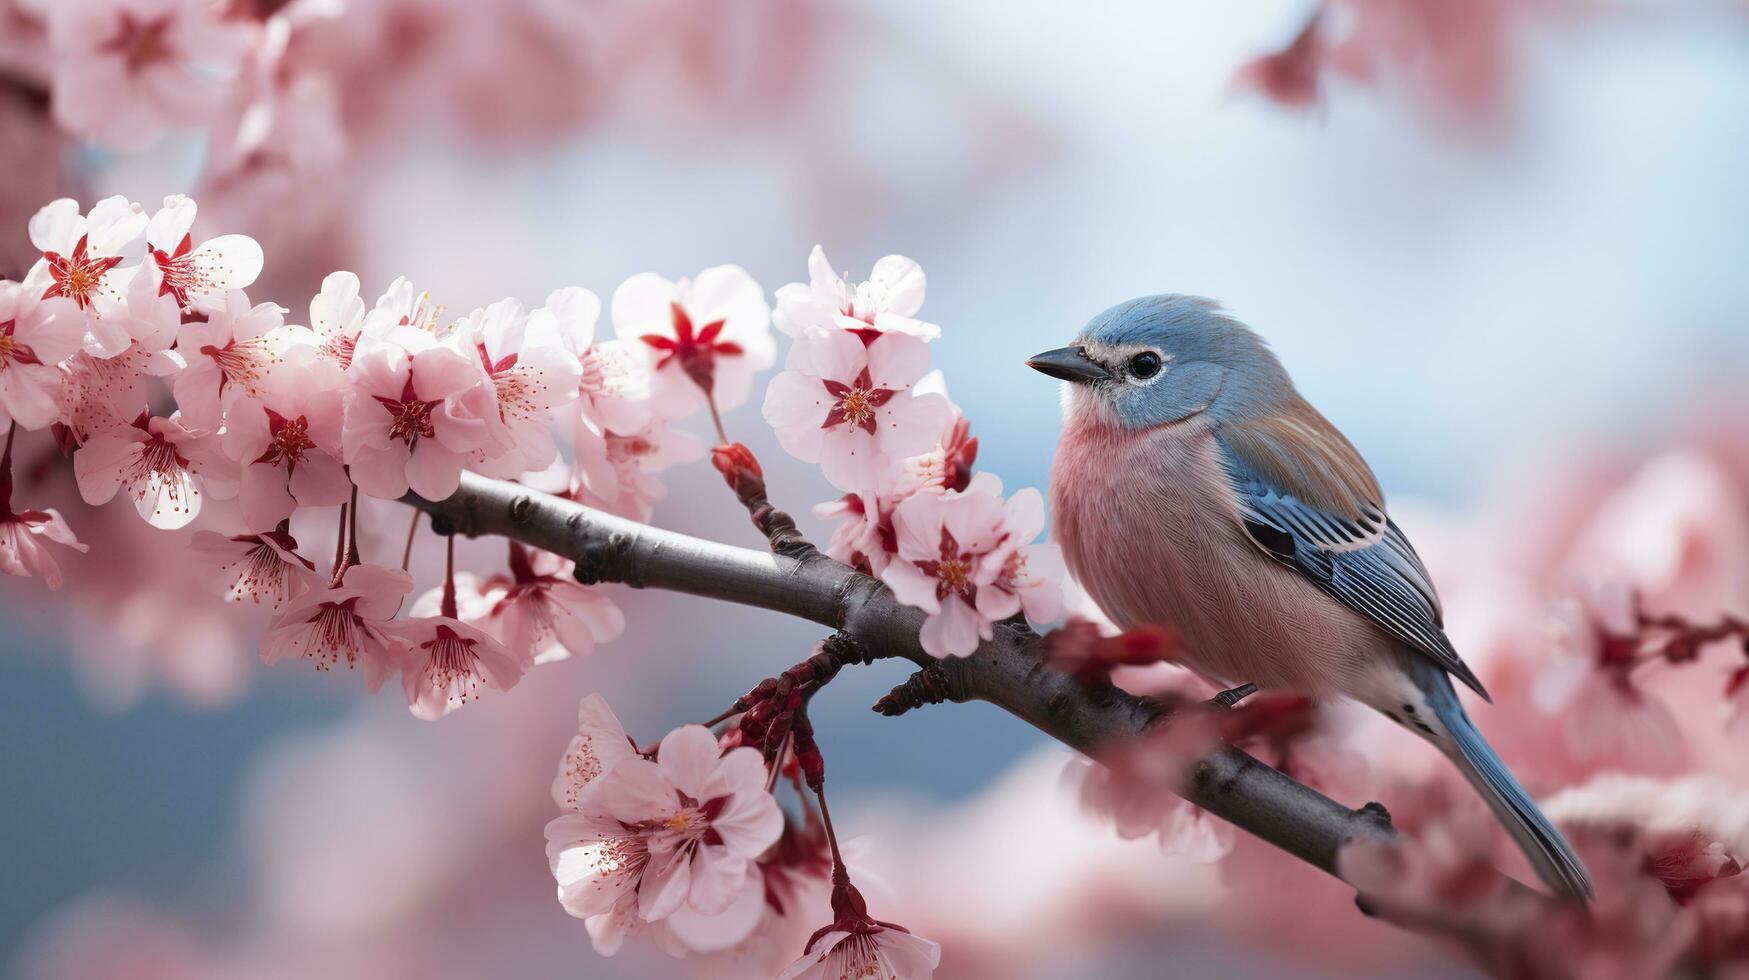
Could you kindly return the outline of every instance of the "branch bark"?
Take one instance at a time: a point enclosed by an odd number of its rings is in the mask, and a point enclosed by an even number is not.
[[[428,511],[438,532],[502,536],[574,559],[579,581],[661,589],[772,610],[847,632],[869,647],[936,669],[951,701],[980,700],[994,704],[1070,747],[1089,755],[1107,741],[1138,735],[1157,719],[1157,710],[1147,702],[1108,684],[1090,688],[1046,666],[1041,638],[1023,625],[997,624],[994,637],[970,657],[938,661],[919,646],[923,612],[899,603],[883,583],[815,552],[796,557],[713,542],[634,522],[512,483],[465,474],[459,491],[440,503],[409,496],[405,502]],[[1376,804],[1357,810],[1339,804],[1241,751],[1229,748],[1203,759],[1180,792],[1187,800],[1332,875],[1337,852],[1346,841],[1359,837],[1388,839],[1394,834],[1387,815]]]

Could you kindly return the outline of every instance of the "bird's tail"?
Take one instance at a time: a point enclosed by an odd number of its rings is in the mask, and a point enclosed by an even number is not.
[[[1411,677],[1449,737],[1436,740],[1488,804],[1532,864],[1544,884],[1559,895],[1588,900],[1594,896],[1590,875],[1577,853],[1545,815],[1468,718],[1445,671],[1423,657],[1412,657]]]

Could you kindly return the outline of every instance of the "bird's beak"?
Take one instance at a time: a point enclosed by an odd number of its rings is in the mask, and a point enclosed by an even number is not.
[[[1028,366],[1046,375],[1070,382],[1084,383],[1110,378],[1107,370],[1091,360],[1078,347],[1065,347],[1037,354],[1026,362]]]

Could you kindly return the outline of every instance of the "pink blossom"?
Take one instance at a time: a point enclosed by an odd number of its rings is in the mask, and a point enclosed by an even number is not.
[[[1568,751],[1580,762],[1607,763],[1634,771],[1660,771],[1684,758],[1686,747],[1679,723],[1664,702],[1643,687],[1635,675],[1642,668],[1651,669],[1643,656],[1632,592],[1620,585],[1588,588],[1581,599],[1564,602],[1554,623],[1544,662],[1538,667],[1532,691],[1536,707],[1542,714],[1558,720]]]
[[[992,556],[988,566],[995,570],[978,597],[980,613],[993,620],[1005,619],[1021,611],[1033,622],[1050,622],[1060,618],[1062,606],[1061,583],[1067,573],[1060,549],[1055,544],[1030,544],[1045,528],[1045,516],[1041,494],[1031,488],[1024,488],[1010,497],[1004,505],[1004,521],[1008,536],[1002,548]]]
[[[927,371],[928,351],[924,341],[902,333],[880,334],[866,344],[861,337],[843,330],[802,335],[791,347],[786,369],[771,381],[764,406],[764,417],[775,429],[784,448],[802,460],[821,464],[828,479],[841,490],[854,493],[875,488],[882,474],[897,467],[901,461],[932,448],[948,419],[949,403],[940,394],[913,394],[912,387]]]
[[[211,310],[222,306],[228,291],[245,289],[254,283],[262,270],[264,259],[261,247],[249,236],[234,234],[220,236],[195,245],[191,233],[197,210],[196,202],[186,196],[174,195],[164,199],[163,207],[152,216],[146,231],[148,253],[159,271],[160,292],[173,298],[183,311]]]
[[[1006,509],[1000,497],[1000,482],[986,474],[974,479],[965,492],[913,495],[896,506],[894,520],[898,552],[881,575],[900,601],[929,613],[920,636],[924,649],[936,656],[966,656],[975,651],[980,640],[993,637],[993,622],[1024,610],[1030,615],[1054,618],[1060,612],[1060,584],[1050,576],[1060,562],[1047,547],[1033,551],[1026,544],[1042,524],[1042,501],[1031,487],[1017,493]]]
[[[222,498],[230,496],[237,485],[216,454],[215,437],[186,428],[177,415],[166,418],[141,415],[130,425],[107,429],[91,436],[74,455],[74,468],[81,494],[87,504],[104,505],[122,489],[133,498],[137,510],[154,528],[173,529],[185,526],[199,514],[206,491]]]
[[[607,441],[613,434],[633,435],[649,428],[653,420],[650,398],[651,349],[641,341],[611,340],[596,342],[595,329],[600,310],[600,300],[587,290],[571,287],[551,293],[543,306],[530,314],[530,328],[552,332],[581,363],[577,403],[571,426],[577,479],[601,496],[615,497],[619,478],[609,457]]]
[[[41,578],[51,590],[59,589],[62,579],[58,563],[39,537],[85,553],[89,547],[80,542],[56,509],[14,511],[12,504],[13,479],[12,450],[16,433],[9,430],[0,462],[0,570],[10,575]]]
[[[624,615],[612,601],[579,583],[570,575],[574,563],[558,555],[510,543],[510,577],[491,580],[485,594],[488,611],[478,624],[501,640],[515,657],[536,665],[590,653],[596,643],[614,640],[625,631]]]
[[[686,908],[699,915],[721,915],[743,894],[756,859],[780,837],[784,820],[775,799],[765,790],[766,768],[758,750],[744,747],[721,753],[716,738],[700,726],[689,724],[664,737],[654,762],[635,755],[620,761],[591,782],[578,796],[577,810],[554,819],[546,828],[549,862],[558,885],[561,904],[574,916],[589,918],[625,910],[633,900],[639,920],[663,920]]]
[[[640,341],[657,353],[652,389],[658,412],[675,419],[705,404],[707,392],[720,412],[730,410],[747,401],[754,375],[772,365],[776,352],[770,332],[770,310],[761,287],[741,267],[726,265],[706,269],[693,280],[670,281],[652,273],[637,274],[621,284],[611,299],[612,319],[619,338]]]
[[[205,563],[210,586],[228,602],[236,602],[246,598],[256,605],[265,605],[275,613],[288,602],[310,591],[321,591],[327,584],[310,561],[297,553],[297,543],[283,524],[279,528],[256,534],[229,536],[205,530],[195,532],[190,545]]]
[[[1320,80],[1328,48],[1322,33],[1324,10],[1322,6],[1316,8],[1302,29],[1288,45],[1280,51],[1254,59],[1241,67],[1234,75],[1235,84],[1254,89],[1271,101],[1288,108],[1308,109],[1317,105],[1320,95]]]
[[[81,214],[77,200],[62,198],[42,207],[28,222],[31,244],[42,253],[23,283],[44,298],[60,297],[73,301],[84,313],[88,347],[98,356],[112,356],[125,350],[133,340],[123,321],[128,317],[126,288],[137,271],[146,246],[145,235],[148,219],[143,210],[123,197],[115,196],[96,202],[88,213]]]
[[[120,150],[140,149],[153,141],[167,126],[199,126],[212,121],[223,102],[248,41],[242,22],[224,18],[224,6],[205,0],[84,0],[74,3],[51,3],[48,8],[49,39],[54,56],[53,111],[58,124],[84,139]]]
[[[217,429],[231,403],[240,397],[260,398],[269,371],[284,360],[285,350],[298,336],[284,326],[285,309],[269,301],[252,306],[247,295],[239,288],[223,293],[223,307],[212,310],[206,319],[183,324],[176,344],[188,365],[174,379],[173,390],[177,403],[189,425]]]
[[[779,976],[781,980],[830,980],[846,977],[878,977],[896,980],[929,980],[940,963],[940,945],[900,928],[877,924],[866,931],[832,931],[816,937],[810,944],[806,953]]]
[[[80,351],[64,362],[59,395],[60,420],[66,424],[73,446],[81,445],[91,435],[104,430],[125,426],[148,408],[149,379],[173,374],[186,365],[176,352],[164,350],[149,352],[133,344],[114,357],[95,357],[87,351]]]
[[[442,346],[421,331],[408,329],[391,338],[367,333],[347,371],[349,387],[344,414],[344,459],[358,488],[375,497],[397,500],[410,489],[429,500],[442,500],[454,492],[469,454],[484,445],[491,394],[479,361]],[[418,344],[418,337],[429,338],[429,347]]]
[[[0,281],[0,427],[15,424],[24,429],[39,429],[58,419],[61,409],[57,398],[63,381],[58,364],[76,352],[83,342],[84,318],[71,301],[60,298],[40,300],[35,292],[17,283]]]
[[[400,569],[371,565],[352,565],[344,570],[340,582],[325,589],[312,589],[292,600],[261,641],[261,658],[269,666],[282,659],[308,659],[317,670],[327,671],[343,663],[349,670],[363,664],[367,689],[374,694],[392,668],[391,639],[386,629],[411,588],[411,577]]]
[[[835,921],[813,934],[804,948],[803,955],[779,976],[780,980],[832,980],[849,977],[877,977],[895,980],[929,980],[940,961],[940,948],[937,943],[924,939],[893,923],[875,920],[868,914],[865,902],[858,890],[840,877],[830,898]]]
[[[579,502],[634,520],[645,521],[650,518],[655,504],[666,496],[666,490],[654,474],[674,465],[699,459],[704,455],[704,444],[694,436],[674,428],[664,419],[653,418],[645,429],[631,434],[606,433],[601,447],[608,466],[593,474],[579,465],[578,480],[570,495]]]
[[[837,500],[816,505],[812,512],[821,519],[839,519],[840,523],[834,530],[823,551],[830,557],[870,575],[881,576],[897,550],[897,539],[893,524],[893,513],[902,497],[865,492],[848,494]]]
[[[474,454],[474,468],[485,475],[510,478],[547,467],[558,457],[552,431],[552,410],[576,398],[583,371],[577,357],[567,350],[549,319],[532,319],[517,300],[507,299],[472,314],[458,323],[451,343],[466,356],[477,357],[489,383],[496,410],[487,415],[489,442]]]
[[[341,462],[343,405],[339,374],[322,370],[319,364],[301,361],[279,365],[260,398],[241,397],[231,405],[221,442],[227,455],[240,466],[239,504],[245,524],[254,529],[268,528],[291,516],[296,507],[320,507],[345,504],[353,486]]]
[[[349,271],[333,272],[324,278],[320,291],[310,302],[310,327],[317,334],[318,354],[343,370],[350,368],[358,339],[363,327],[367,311],[361,295],[358,277]]]
[[[394,623],[387,628],[393,637],[392,656],[400,669],[411,714],[424,720],[435,720],[476,699],[482,686],[504,691],[514,687],[524,672],[524,664],[495,638],[458,618],[452,608],[447,615],[432,615],[441,603],[428,593],[410,611],[414,618]]]
[[[560,762],[559,771],[552,784],[552,796],[561,810],[579,811],[579,801],[584,790],[600,776],[621,762],[636,756],[637,752],[620,721],[600,694],[590,694],[579,702],[577,716],[577,732],[568,744]]]
[[[918,490],[964,490],[970,482],[978,450],[978,439],[970,435],[970,423],[958,406],[949,400],[950,414],[933,449],[904,461],[904,478]],[[919,394],[937,394],[948,399],[945,381],[941,371],[935,370],[924,376],[912,389]]]
[[[868,281],[852,285],[835,272],[818,244],[809,255],[810,282],[786,284],[776,292],[777,310],[773,322],[784,332],[799,339],[811,333],[845,331],[866,335],[900,332],[928,342],[940,336],[940,327],[915,319],[924,299],[926,280],[921,267],[912,259],[892,254],[877,261]]]

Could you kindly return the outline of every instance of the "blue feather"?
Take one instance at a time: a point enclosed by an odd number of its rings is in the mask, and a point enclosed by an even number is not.
[[[1446,673],[1431,662],[1419,657],[1410,659],[1410,676],[1449,735],[1449,743],[1456,749],[1447,753],[1479,792],[1549,887],[1574,898],[1591,898],[1593,886],[1587,869],[1568,841],[1557,830],[1468,718]]]
[[[1407,539],[1381,509],[1368,505],[1356,521],[1318,509],[1274,484],[1217,432],[1216,444],[1248,535],[1275,560],[1303,575],[1328,594],[1458,678],[1487,700],[1486,690],[1455,649],[1443,630],[1442,616],[1429,574]]]

